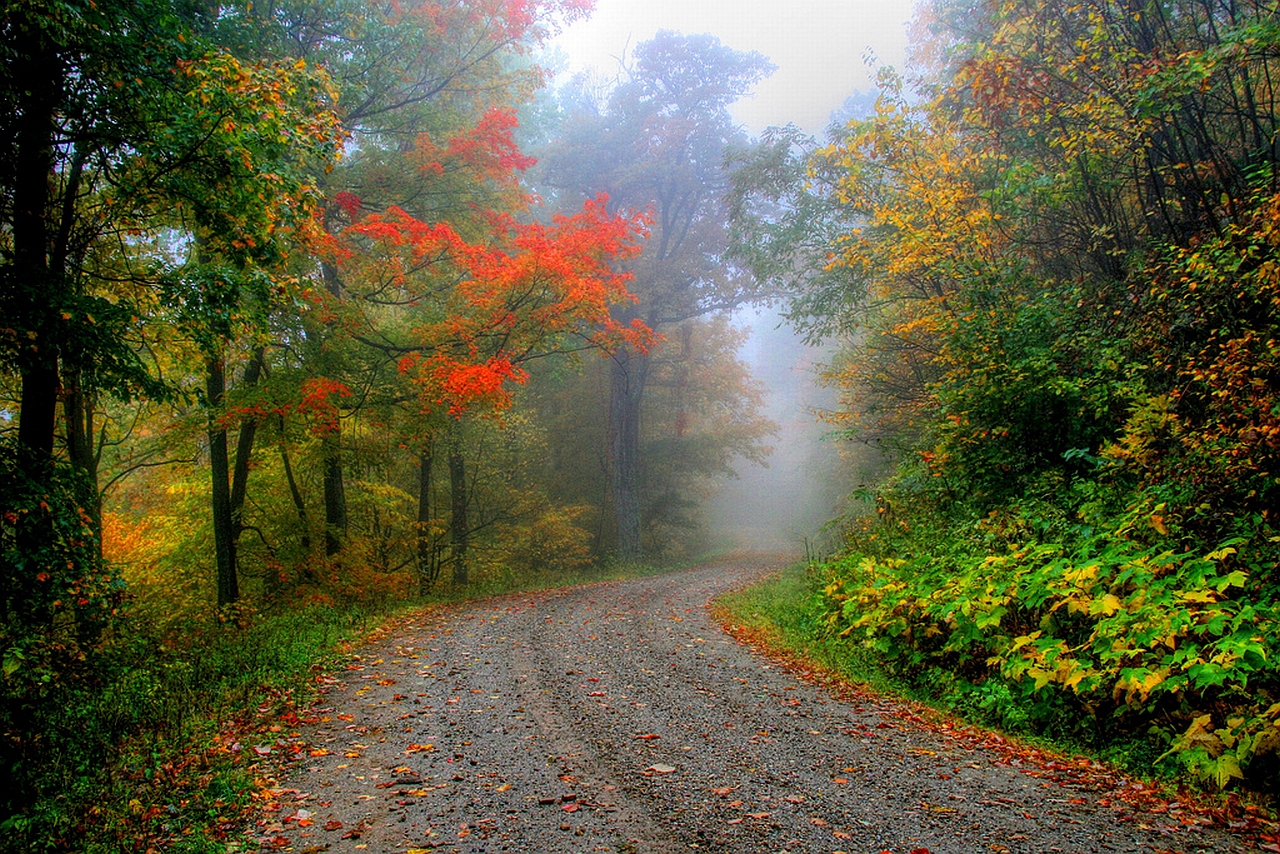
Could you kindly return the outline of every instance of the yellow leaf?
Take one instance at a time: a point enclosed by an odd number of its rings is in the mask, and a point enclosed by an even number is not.
[[[1121,601],[1116,595],[1108,593],[1099,600],[1095,600],[1094,604],[1090,611],[1096,614],[1100,614],[1104,616],[1109,616],[1120,610],[1122,605]]]

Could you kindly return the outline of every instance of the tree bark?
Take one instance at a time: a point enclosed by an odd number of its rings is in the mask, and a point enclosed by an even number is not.
[[[450,444],[448,455],[450,478],[451,510],[450,526],[453,572],[453,583],[455,587],[463,587],[469,583],[468,551],[470,530],[468,516],[469,497],[467,493],[465,461],[460,444],[456,441]]]
[[[640,432],[641,408],[649,361],[645,355],[622,350],[612,357],[609,418],[609,447],[610,481],[613,498],[617,554],[623,560],[635,560],[642,557],[642,508],[640,474]]]
[[[206,370],[206,385],[209,408],[209,426],[210,462],[212,480],[211,499],[215,547],[217,602],[220,607],[235,603],[239,597],[236,557],[236,533],[233,518],[227,433],[226,428],[219,423],[219,409],[225,397],[225,368],[221,355],[208,359]]]
[[[284,417],[279,415],[279,447],[283,469],[293,505],[299,520],[301,531],[301,541],[304,551],[309,554],[311,546],[310,531],[310,521],[305,502],[294,475],[288,451]]]
[[[76,368],[67,372],[63,404],[66,427],[68,457],[83,481],[86,506],[97,541],[98,558],[102,558],[102,502],[98,479],[98,459],[95,447],[95,402],[92,395],[84,387],[80,370]]]
[[[33,478],[52,462],[59,387],[59,342],[65,282],[49,265],[49,216],[54,155],[55,117],[62,81],[62,68],[56,49],[44,32],[44,21],[24,20],[21,14],[9,23],[19,43],[24,42],[12,60],[11,79],[19,82],[16,93],[13,173],[9,177],[12,183],[11,237],[14,281],[5,284],[16,297],[11,308],[23,315],[6,325],[20,326],[27,336],[20,356],[21,402],[17,440],[27,450]]]
[[[233,539],[238,548],[238,540],[243,528],[243,512],[252,452],[258,425],[256,418],[246,417],[242,422],[237,440],[235,462],[232,473],[230,497]],[[251,388],[257,385],[263,371],[265,356],[265,348],[260,346],[255,349],[243,377],[244,388]]]
[[[341,456],[340,434],[336,432],[325,437],[323,441],[324,465],[323,479],[326,532],[325,536],[326,556],[332,557],[342,550],[348,528],[348,519],[343,470]]]
[[[325,436],[322,446],[323,456],[323,475],[326,533],[325,538],[326,556],[331,557],[342,551],[348,529],[348,518],[341,450],[341,421],[337,418],[333,431]],[[341,298],[343,289],[340,275],[336,266],[329,262],[322,262],[322,273],[327,291],[335,298]]]
[[[416,554],[420,593],[425,592],[437,580],[439,573],[439,556],[430,527],[432,518],[431,511],[431,493],[434,452],[433,442],[428,439],[419,455],[419,490],[417,516]]]

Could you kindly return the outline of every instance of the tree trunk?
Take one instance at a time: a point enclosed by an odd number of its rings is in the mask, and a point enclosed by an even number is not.
[[[97,541],[98,558],[102,557],[102,503],[98,480],[98,460],[95,448],[95,400],[83,386],[81,371],[77,368],[67,372],[67,380],[64,401],[64,417],[66,425],[68,456],[73,466],[80,475],[84,485],[86,506]]]
[[[609,447],[610,481],[613,498],[618,557],[625,561],[642,558],[642,518],[640,472],[640,433],[641,407],[648,366],[646,355],[621,350],[612,357],[609,420]]]
[[[207,361],[206,381],[207,395],[210,408],[209,421],[210,462],[212,481],[211,500],[213,520],[216,568],[217,604],[221,607],[234,603],[239,597],[236,557],[236,534],[233,518],[227,431],[219,422],[219,409],[224,399],[226,387],[224,363],[219,355]]]
[[[323,476],[326,531],[326,556],[332,557],[342,550],[348,528],[348,518],[341,453],[341,423],[339,417],[334,426],[333,431],[325,436],[322,446],[324,471]],[[337,266],[327,261],[322,263],[321,268],[327,291],[335,298],[341,298],[343,288]]]
[[[348,520],[341,452],[340,434],[335,432],[325,436],[323,440],[324,466],[323,478],[326,533],[326,556],[332,557],[342,550],[348,528]]]
[[[52,462],[59,386],[59,347],[66,280],[49,266],[49,211],[54,154],[55,116],[62,80],[62,68],[54,46],[43,31],[46,21],[26,20],[19,14],[9,23],[17,48],[10,71],[12,80],[21,82],[16,88],[13,177],[11,221],[13,280],[5,286],[17,292],[6,296],[18,317],[6,318],[7,324],[26,334],[20,355],[21,391],[18,442],[25,448],[33,479]]]
[[[417,513],[416,554],[420,593],[424,593],[437,580],[439,573],[439,553],[436,547],[431,529],[431,491],[434,454],[433,442],[429,438],[420,453],[418,509]]]
[[[235,466],[232,473],[230,499],[233,540],[236,544],[243,529],[243,507],[245,500],[252,451],[259,422],[254,418],[246,417],[241,424],[236,446]],[[255,349],[243,377],[244,388],[252,388],[257,385],[264,368],[265,348],[261,346]]]
[[[470,530],[468,516],[468,500],[465,463],[460,443],[456,441],[450,444],[448,458],[450,477],[451,509],[450,527],[453,570],[453,583],[455,587],[463,587],[469,583],[468,551]]]
[[[295,478],[288,451],[284,417],[279,415],[279,447],[283,469],[293,505],[299,520],[301,532],[301,541],[304,551],[309,554],[311,546],[309,516],[304,499]]]

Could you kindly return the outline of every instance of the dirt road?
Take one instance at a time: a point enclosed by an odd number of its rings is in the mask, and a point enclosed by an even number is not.
[[[1178,810],[1143,812],[1126,804],[1125,781],[1100,786],[1097,771],[1079,777],[1067,762],[1036,764],[986,749],[974,734],[923,723],[909,707],[874,698],[840,700],[738,643],[713,624],[706,606],[711,597],[763,575],[770,567],[759,560],[728,563],[647,579],[497,599],[428,612],[359,654],[326,696],[289,775],[281,779],[278,806],[257,827],[264,850],[407,852],[851,852],[1124,852],[1249,850],[1240,840],[1197,824]]]

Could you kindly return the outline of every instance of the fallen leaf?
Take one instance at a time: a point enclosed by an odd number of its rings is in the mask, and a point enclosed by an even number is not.
[[[411,753],[433,751],[435,748],[433,743],[420,744],[412,743],[407,746],[406,753]]]
[[[323,824],[323,829],[327,831],[333,831],[344,828],[344,824],[339,820],[333,819]]]
[[[634,737],[633,740],[651,740],[658,739],[661,737],[657,734],[653,734],[651,733],[649,734],[639,735]]]
[[[668,774],[675,773],[676,769],[674,766],[662,763],[655,763],[644,770],[650,772],[660,774]]]

